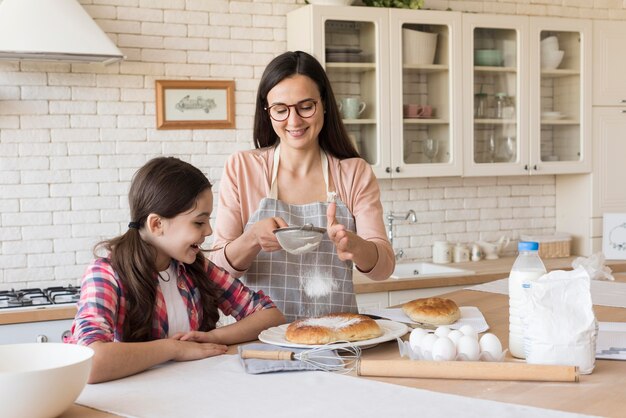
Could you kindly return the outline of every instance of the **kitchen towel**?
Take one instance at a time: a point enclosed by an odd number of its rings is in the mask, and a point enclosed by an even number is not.
[[[461,416],[469,418],[524,417],[560,418],[580,417],[584,415],[448,394],[390,384],[357,377],[316,371],[284,373],[245,374],[237,355],[222,355],[197,361],[171,362],[130,377],[96,385],[87,385],[76,402],[82,405],[127,417],[171,418],[188,417],[200,418],[207,417],[304,418],[312,417],[337,418],[356,417],[360,418],[403,417],[416,414],[423,417],[452,417]]]
[[[340,366],[343,362],[335,350],[316,350],[310,361],[312,362],[308,362],[297,360],[275,360],[253,359],[242,359],[241,354],[242,350],[278,351],[289,351],[295,354],[300,354],[309,351],[312,349],[285,348],[268,344],[258,343],[253,343],[237,347],[238,351],[243,368],[247,373],[256,374],[285,371],[320,370],[321,367],[327,366],[330,368]],[[317,365],[313,364],[314,361]]]
[[[626,308],[626,283],[620,282],[605,281],[591,280],[591,296],[593,304],[612,307]],[[465,288],[465,289],[479,291],[508,295],[508,278],[498,280],[477,285]]]

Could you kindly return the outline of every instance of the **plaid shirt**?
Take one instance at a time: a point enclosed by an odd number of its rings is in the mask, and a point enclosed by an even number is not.
[[[122,284],[107,258],[99,258],[88,267],[82,281],[80,299],[78,303],[78,310],[72,326],[72,336],[68,342],[88,345],[96,341],[123,341],[123,326],[128,304]],[[261,291],[253,292],[238,280],[212,263],[208,261],[206,275],[220,290],[218,296],[218,308],[226,315],[231,315],[239,320],[259,310],[275,307],[274,303]],[[183,264],[173,260],[179,273],[177,280],[178,289],[184,301],[189,318],[190,330],[198,330],[201,323],[200,292],[194,285]],[[168,324],[167,311],[160,285],[157,290],[152,331],[152,339],[166,338],[168,334]]]

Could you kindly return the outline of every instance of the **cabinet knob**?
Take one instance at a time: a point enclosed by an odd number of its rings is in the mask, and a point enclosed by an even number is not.
[[[622,103],[626,103],[626,99],[622,99],[621,102]]]
[[[626,113],[626,110],[622,110],[622,113]]]
[[[391,173],[391,169],[390,167],[386,167],[385,170],[386,173]]]
[[[533,168],[535,171],[538,171],[538,166],[536,165],[534,165]]]
[[[396,167],[395,170],[396,173],[400,173],[400,167]]]
[[[529,170],[529,166],[527,165],[528,164],[524,165],[524,170],[527,171]]]

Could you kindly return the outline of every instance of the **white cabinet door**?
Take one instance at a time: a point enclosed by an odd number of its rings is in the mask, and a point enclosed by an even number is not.
[[[356,299],[359,312],[362,312],[367,309],[380,309],[389,307],[388,292],[384,292],[366,293],[360,294],[356,294]]]
[[[594,107],[593,111],[594,127],[593,133],[594,141],[594,193],[593,197],[594,207],[594,214],[599,217],[608,212],[626,212],[626,187],[623,183],[626,179],[626,106],[622,107]]]
[[[473,15],[467,14],[463,16],[464,68],[464,127],[465,149],[464,174],[469,176],[585,173],[591,171],[591,44],[592,28],[589,20],[509,16]]]
[[[464,72],[463,86],[464,100],[464,174],[470,176],[495,175],[513,175],[526,174],[529,163],[528,122],[528,95],[529,91],[528,58],[528,18],[524,16],[515,16],[472,14],[464,14],[463,18]]]
[[[461,104],[457,97],[461,82],[460,13],[416,10],[402,10],[364,7],[341,7],[308,5],[288,13],[288,50],[300,49],[315,55],[324,66],[338,101],[348,97],[355,98],[365,104],[364,112],[356,118],[344,118],[344,124],[364,159],[370,163],[375,174],[380,178],[392,178],[460,175],[462,170]],[[430,61],[422,59],[429,42],[413,36],[420,34],[436,39]],[[420,110],[404,117],[404,104],[418,106]],[[434,145],[426,152],[426,144]]]
[[[389,306],[397,306],[416,299],[440,295],[446,293],[465,288],[468,285],[459,285],[457,286],[452,286],[432,288],[417,289],[394,291],[389,291]]]
[[[591,20],[547,18],[534,18],[530,19],[530,111],[530,152],[529,173],[534,174],[557,174],[590,172],[592,163],[590,138],[592,129],[591,106],[592,61],[591,48],[592,25]]]
[[[391,104],[389,118],[391,137],[391,176],[397,178],[402,177],[447,176],[460,175],[462,171],[461,113],[462,105],[457,93],[461,87],[461,14],[456,12],[420,11],[401,9],[390,9],[390,78]]]
[[[384,9],[361,7],[314,6],[308,5],[290,12],[287,19],[287,42],[289,50],[302,50],[312,54],[322,63],[331,82],[334,94],[338,102],[346,98],[354,98],[365,104],[363,112],[356,117],[343,118],[343,123],[363,158],[370,163],[375,174],[379,177],[389,177],[391,155],[389,120],[389,41],[388,12]]]
[[[626,82],[624,76],[626,72],[626,53],[624,53],[624,45],[626,45],[626,24],[623,20],[609,21],[596,19],[593,23],[593,60],[594,64],[593,85],[593,104],[605,106],[621,106],[626,105]]]

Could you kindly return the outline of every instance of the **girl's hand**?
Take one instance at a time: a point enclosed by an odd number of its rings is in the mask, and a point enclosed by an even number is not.
[[[371,270],[375,265],[378,259],[378,253],[375,244],[363,239],[351,231],[346,230],[345,226],[337,222],[336,217],[336,203],[333,202],[328,204],[327,213],[327,232],[330,239],[335,245],[339,259],[343,261],[349,260],[354,262],[360,270],[366,272]]]
[[[260,220],[251,227],[249,231],[252,237],[261,248],[262,250],[267,252],[276,251],[282,249],[276,238],[275,234],[272,232],[276,229],[289,226],[281,217],[273,217]]]
[[[209,343],[202,343],[190,341],[177,341],[178,347],[175,355],[173,359],[175,361],[186,361],[197,360],[220,355],[225,354],[228,349],[225,345]]]

